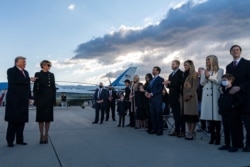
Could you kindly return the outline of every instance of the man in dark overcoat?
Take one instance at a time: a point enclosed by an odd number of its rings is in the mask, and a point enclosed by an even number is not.
[[[229,93],[234,94],[238,92],[243,96],[246,101],[244,103],[240,108],[242,108],[237,112],[241,113],[243,123],[244,123],[245,128],[246,132],[245,141],[245,147],[243,148],[243,152],[250,152],[250,110],[249,106],[250,92],[250,61],[242,57],[241,56],[242,50],[240,46],[238,45],[233,45],[230,49],[230,53],[233,57],[233,61],[229,63],[226,67],[226,73],[230,73],[231,74],[235,77],[235,81],[233,86]],[[244,139],[243,129],[241,127],[241,130],[235,130],[238,131],[238,148],[242,148]],[[236,151],[238,150],[233,150]]]
[[[100,124],[103,124],[104,116],[104,114],[106,107],[108,95],[108,90],[103,87],[103,83],[101,82],[99,83],[99,87],[100,88],[96,89],[94,96],[96,106],[95,104],[95,118],[94,122],[91,123],[96,124],[97,124],[99,120],[99,113],[101,110],[101,117]]]
[[[29,99],[31,99],[30,79],[34,82],[35,78],[30,78],[28,73],[25,69],[26,63],[26,58],[21,56],[19,56],[15,58],[15,66],[7,70],[8,88],[8,90],[6,96],[5,120],[6,121],[8,122],[6,138],[8,145],[8,147],[13,147],[14,145],[13,143],[16,138],[16,144],[24,145],[28,145],[24,141],[23,132],[25,124],[25,122],[28,122],[28,115]]]

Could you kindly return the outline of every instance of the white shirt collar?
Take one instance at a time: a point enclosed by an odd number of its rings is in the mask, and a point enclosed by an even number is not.
[[[25,70],[20,68],[21,67],[15,66],[21,71]]]
[[[233,61],[236,61],[236,65],[239,63],[242,58],[241,57],[236,60]]]

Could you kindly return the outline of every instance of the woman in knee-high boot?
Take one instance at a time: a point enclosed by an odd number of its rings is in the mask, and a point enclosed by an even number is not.
[[[202,75],[201,73],[201,78],[200,83],[203,87],[202,97],[201,108],[201,115],[200,119],[204,120],[208,120],[210,122],[210,126],[211,138],[209,144],[214,144],[218,145],[220,144],[220,140],[221,120],[221,115],[219,115],[218,100],[220,94],[219,90],[221,82],[221,78],[223,74],[223,69],[219,68],[218,60],[216,56],[212,55],[206,57],[206,69]]]

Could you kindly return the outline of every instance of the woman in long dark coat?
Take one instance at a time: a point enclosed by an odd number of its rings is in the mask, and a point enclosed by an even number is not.
[[[56,98],[56,94],[55,79],[54,74],[50,72],[49,71],[51,67],[51,62],[47,60],[43,60],[40,64],[40,65],[42,69],[40,72],[35,73],[35,76],[37,79],[34,84],[33,90],[34,96],[34,103],[36,107],[36,123],[37,121],[39,125],[40,135],[40,144],[47,143],[48,143],[48,133],[50,125],[50,122],[54,121],[53,120],[53,106],[55,102]]]

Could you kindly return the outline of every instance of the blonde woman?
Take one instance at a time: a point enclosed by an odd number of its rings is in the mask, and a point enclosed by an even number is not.
[[[206,70],[201,74],[201,78],[200,83],[203,87],[202,99],[201,106],[201,119],[204,120],[208,120],[210,123],[210,128],[211,136],[209,144],[214,144],[218,145],[220,144],[220,140],[221,120],[221,115],[219,115],[218,110],[218,99],[220,95],[219,89],[223,73],[223,69],[219,68],[218,60],[216,56],[215,55],[211,55],[206,57]]]
[[[198,78],[198,74],[195,70],[195,68],[193,62],[190,60],[188,60],[184,62],[184,74],[181,91],[181,110],[183,114],[183,118],[186,123],[186,128],[187,126],[188,133],[185,138],[187,140],[193,140],[195,127],[196,127],[196,123],[199,121],[198,112],[198,101],[197,94]]]
[[[135,96],[135,92],[139,90],[139,86],[138,85],[140,80],[138,75],[135,75],[132,82],[130,96],[131,105],[131,109],[132,119],[134,119],[130,121],[132,121],[132,125],[136,126],[135,127],[135,128],[139,128],[139,121],[136,117],[135,119],[136,115],[136,111]]]

